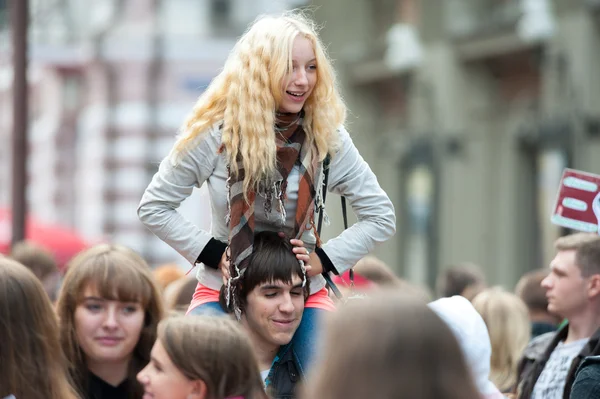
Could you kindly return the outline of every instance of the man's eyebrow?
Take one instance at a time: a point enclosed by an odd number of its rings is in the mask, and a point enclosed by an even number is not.
[[[280,290],[285,288],[284,286],[280,285],[273,284],[270,284],[262,286],[260,288],[261,291],[272,290]],[[302,288],[303,283],[299,283],[290,288],[293,289],[291,290]]]
[[[279,285],[269,284],[270,285],[265,285],[260,287],[261,292],[262,291],[269,290],[279,289],[283,289],[283,287]]]

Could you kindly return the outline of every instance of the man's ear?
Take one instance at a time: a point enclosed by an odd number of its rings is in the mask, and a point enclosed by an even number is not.
[[[206,399],[207,397],[207,387],[204,381],[200,380],[195,380],[193,381],[192,382],[192,390],[188,396],[187,395],[187,399]]]
[[[599,296],[600,294],[600,274],[594,274],[589,277],[588,286],[588,297],[590,298],[594,298]]]

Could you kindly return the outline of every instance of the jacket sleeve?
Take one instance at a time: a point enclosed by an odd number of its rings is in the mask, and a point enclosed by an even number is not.
[[[332,158],[330,165],[328,191],[345,196],[357,218],[357,222],[339,235],[325,243],[319,255],[326,270],[330,270],[340,274],[352,267],[363,257],[373,250],[376,244],[384,242],[394,235],[396,230],[396,219],[393,204],[379,184],[375,175],[359,153],[347,131],[343,127],[339,129],[340,135],[340,148]]]
[[[193,189],[201,187],[213,172],[218,158],[218,148],[220,141],[219,130],[213,128],[206,136],[201,138],[196,146],[178,158],[172,152],[161,163],[158,171],[145,191],[138,208],[138,216],[143,224],[158,237],[173,248],[188,260],[191,264],[195,264],[201,253],[214,260],[217,255],[210,256],[203,252],[205,248],[218,249],[222,246],[206,231],[202,230],[182,216],[177,210],[182,202],[191,195]]]
[[[600,376],[600,360],[597,356],[592,359],[589,358],[583,361],[577,372],[570,395],[571,399],[597,398],[600,397],[600,386],[599,382]]]

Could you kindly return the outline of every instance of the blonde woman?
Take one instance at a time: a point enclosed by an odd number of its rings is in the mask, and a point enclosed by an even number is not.
[[[502,392],[507,393],[512,391],[516,382],[518,363],[530,339],[531,331],[527,308],[521,299],[515,295],[498,288],[491,288],[481,292],[473,299],[472,304],[482,317],[487,327],[490,338],[492,349],[490,365],[490,379]]]
[[[236,322],[227,318],[205,316],[187,317],[177,316],[164,320],[159,324],[158,337],[153,347],[149,364],[136,377],[144,387],[145,393],[154,399],[267,399],[251,344],[246,334],[242,332]]]
[[[71,375],[83,399],[129,399],[142,398],[143,390],[136,380],[136,374],[149,362],[151,349],[156,337],[157,326],[163,315],[163,302],[157,285],[146,262],[131,249],[118,245],[101,244],[79,254],[70,262],[57,303],[57,311],[60,319],[61,343],[71,367]]]
[[[221,72],[200,97],[181,130],[181,136],[146,190],[138,210],[139,217],[150,230],[198,267],[197,276],[199,283],[190,307],[190,313],[223,312],[218,303],[219,290],[223,282],[229,287],[242,274],[252,252],[253,236],[260,231],[277,231],[292,239],[297,258],[304,263],[311,279],[311,293],[303,319],[294,339],[302,364],[307,365],[313,352],[317,318],[320,313],[335,308],[329,298],[321,272],[343,273],[380,243],[391,237],[395,231],[395,218],[393,206],[366,162],[362,159],[344,126],[346,109],[338,90],[334,71],[312,21],[296,12],[281,16],[264,16],[255,21],[235,45]],[[315,213],[323,204],[324,160],[330,159],[327,190],[346,196],[359,221],[336,238],[322,244],[315,230]],[[193,188],[208,185],[212,209],[212,231],[204,231],[183,218],[176,210]]]
[[[12,396],[21,399],[33,399],[43,397],[49,399],[74,399],[78,398],[68,376],[67,363],[60,345],[58,322],[50,301],[41,283],[35,275],[23,265],[0,255],[0,398]]]

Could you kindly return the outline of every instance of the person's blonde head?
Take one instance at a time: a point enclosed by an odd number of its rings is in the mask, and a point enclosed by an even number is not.
[[[75,324],[75,311],[84,299],[85,289],[92,288],[102,299],[140,303],[145,314],[143,327],[138,342],[133,351],[129,368],[128,379],[133,385],[132,389],[141,394],[143,391],[136,381],[135,375],[148,363],[152,346],[156,338],[157,325],[163,316],[163,300],[159,289],[146,262],[134,251],[124,246],[111,244],[101,244],[80,253],[69,262],[67,272],[57,302],[57,311],[60,321],[61,344],[71,366],[71,374],[80,391],[85,392],[87,385],[88,373],[85,354],[78,342]]]
[[[175,147],[175,156],[197,144],[197,139],[216,123],[222,123],[222,142],[233,175],[237,175],[238,169],[236,160],[241,156],[245,172],[244,193],[255,187],[257,182],[271,177],[276,168],[275,114],[283,97],[285,85],[292,67],[292,46],[297,37],[306,38],[312,43],[317,65],[317,83],[304,105],[304,129],[306,133],[306,147],[317,150],[315,155],[322,161],[328,153],[332,153],[337,144],[337,129],[344,123],[346,110],[338,89],[334,69],[318,36],[315,22],[296,11],[279,16],[260,16],[249,28],[238,41],[231,52],[221,73],[211,82],[206,91],[202,94],[182,127],[181,136]]]
[[[247,399],[266,399],[258,364],[248,337],[241,329],[238,323],[228,318],[211,316],[176,316],[165,319],[159,324],[158,333],[158,339],[163,346],[171,361],[188,380],[200,380],[206,385],[207,399],[221,399],[237,397],[243,397]]]
[[[524,302],[517,295],[505,291],[500,288],[490,288],[481,292],[473,299],[472,304],[482,317],[487,327],[492,347],[490,379],[501,391],[505,392],[512,389],[516,381],[518,363],[530,339],[531,329],[528,310]]]
[[[42,392],[44,398],[54,399],[75,398],[75,393],[69,382],[66,359],[60,346],[58,322],[52,305],[38,278],[22,264],[0,256],[0,397],[5,397],[11,394],[18,398],[38,398]]]
[[[576,255],[575,262],[580,269],[584,277],[588,277],[594,274],[600,274],[600,235],[593,233],[577,233],[561,237],[555,241],[555,249],[558,251],[575,251]]]
[[[303,398],[338,399],[387,398],[408,399],[475,399],[479,397],[463,354],[450,328],[421,300],[388,290],[384,290],[369,298],[349,302],[336,312],[327,321],[320,362],[309,378]]]

